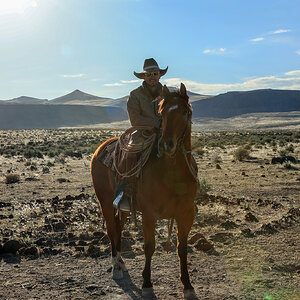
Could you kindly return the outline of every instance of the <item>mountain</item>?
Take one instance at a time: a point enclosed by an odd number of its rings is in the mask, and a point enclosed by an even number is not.
[[[15,103],[17,104],[0,103],[0,129],[43,129],[65,127],[87,126],[99,123],[111,123],[111,122],[127,120],[127,113],[119,108],[115,107],[104,107],[87,105],[49,104],[23,104]]]
[[[77,89],[72,92],[60,97],[53,99],[48,102],[51,104],[77,104],[92,105],[103,104],[100,102],[105,102],[114,100],[114,99],[95,96],[87,93],[85,93]]]
[[[46,99],[40,99],[32,97],[22,96],[21,97],[15,98],[8,100],[5,101],[8,103],[12,103],[29,104],[43,104],[48,102],[48,100]]]
[[[296,90],[282,90],[265,89],[261,90],[257,90],[241,92],[229,92],[198,101],[193,102],[193,114],[194,118],[204,117],[215,118],[228,118],[244,114],[255,113],[260,113],[300,111],[300,91]]]
[[[116,99],[100,97],[85,93],[79,90],[76,90],[66,95],[50,100],[33,98],[24,96],[5,101],[0,101],[0,129],[21,129],[95,126],[95,124],[109,124],[112,122],[128,122],[128,117],[126,107],[128,96]],[[258,90],[239,92],[229,92],[215,96],[209,96],[188,92],[193,108],[193,117],[194,129],[200,124],[204,128],[216,128],[217,124],[222,129],[226,128],[225,119],[230,118],[233,128],[238,128],[236,124],[243,123],[248,123],[247,128],[258,128],[257,125],[267,127],[266,123],[259,125],[258,123],[265,119],[268,124],[274,123],[278,119],[277,126],[281,127],[284,122],[286,126],[299,126],[300,122],[299,118],[299,114],[290,112],[300,112],[300,91],[294,90],[278,90],[266,89],[264,90]]]

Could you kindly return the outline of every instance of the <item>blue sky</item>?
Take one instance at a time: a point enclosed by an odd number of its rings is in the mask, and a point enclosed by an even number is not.
[[[23,95],[51,99],[62,95],[77,89],[99,96],[116,98],[127,95],[142,82],[133,75],[133,71],[140,72],[145,58],[155,57],[161,68],[169,67],[168,73],[160,80],[164,84],[175,86],[182,82],[192,91],[203,94],[217,94],[234,90],[249,90],[265,88],[300,89],[300,0],[294,0],[209,0],[86,0],[0,0],[0,99],[9,99]]]

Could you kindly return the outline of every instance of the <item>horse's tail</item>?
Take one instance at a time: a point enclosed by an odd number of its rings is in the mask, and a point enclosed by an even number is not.
[[[170,240],[173,227],[174,222],[174,218],[171,218],[171,223],[169,219],[168,226],[168,237],[166,245],[166,250],[168,254],[170,244]]]

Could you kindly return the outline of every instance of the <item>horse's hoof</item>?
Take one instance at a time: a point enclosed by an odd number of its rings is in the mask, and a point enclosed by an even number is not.
[[[112,277],[114,280],[118,280],[123,278],[123,270],[120,268],[115,268],[117,269],[113,269],[112,273]]]
[[[151,288],[142,288],[142,297],[145,298],[153,298],[155,297],[155,293],[154,292],[153,287],[149,287]]]
[[[120,266],[123,272],[128,272],[128,270],[124,262],[120,262]]]
[[[184,299],[193,300],[198,299],[194,290],[195,289],[186,289],[188,290],[184,290]]]

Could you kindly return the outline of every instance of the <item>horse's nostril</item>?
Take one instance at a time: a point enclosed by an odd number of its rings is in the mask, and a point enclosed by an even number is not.
[[[174,144],[173,140],[167,140],[165,143],[165,149],[166,151],[170,151],[173,150],[174,146]]]
[[[173,148],[174,144],[172,140],[171,140],[167,142],[168,148],[171,149]]]

